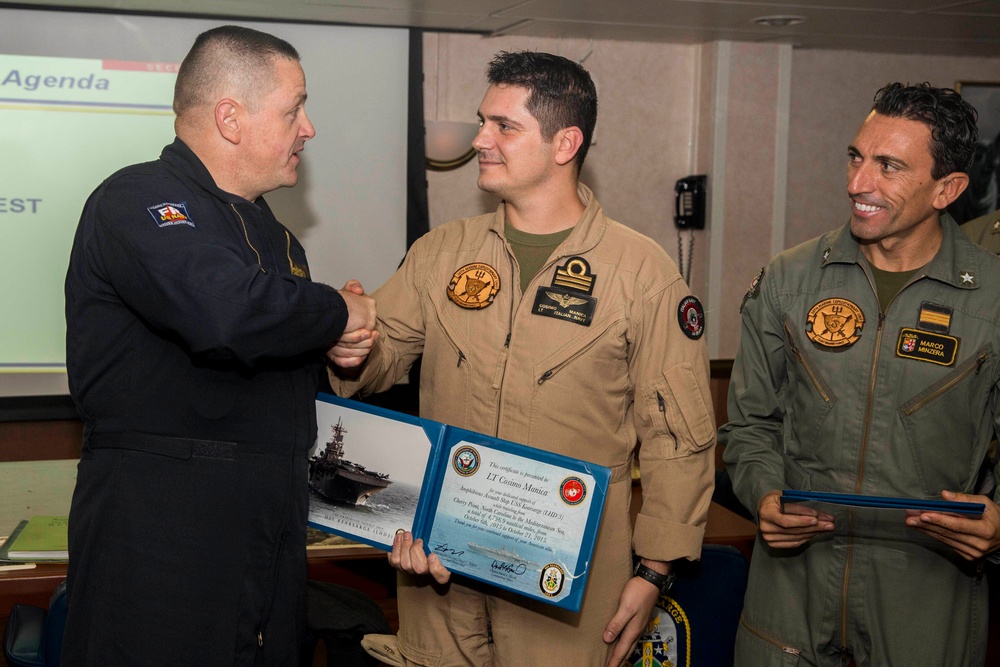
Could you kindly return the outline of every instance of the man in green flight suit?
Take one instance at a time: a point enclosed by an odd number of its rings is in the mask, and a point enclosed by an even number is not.
[[[985,658],[988,613],[984,563],[1000,549],[1000,496],[975,495],[998,423],[996,408],[1000,379],[1000,261],[971,242],[942,212],[965,188],[976,139],[976,112],[952,90],[895,83],[881,89],[848,152],[848,192],[852,207],[849,224],[777,256],[755,280],[742,306],[742,335],[729,395],[729,419],[719,434],[737,497],[757,516],[759,531],[736,651],[738,665],[983,665]],[[782,489],[972,502],[986,505],[980,519],[928,511],[892,514],[780,504]]]

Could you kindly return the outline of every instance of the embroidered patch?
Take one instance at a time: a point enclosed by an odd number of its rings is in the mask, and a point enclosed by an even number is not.
[[[292,258],[293,245],[290,232],[286,230],[285,232],[286,238],[286,253],[289,264],[289,269],[293,276],[304,278],[308,278],[309,276],[307,266],[303,263],[299,263]]]
[[[680,301],[677,313],[679,325],[683,333],[692,340],[696,340],[702,337],[705,329],[704,321],[705,317],[702,305],[698,299],[694,295],[689,295]]]
[[[588,261],[580,257],[570,257],[563,266],[557,267],[552,285],[556,287],[562,287],[592,295],[596,278],[591,272]]]
[[[470,446],[461,446],[455,453],[452,459],[453,468],[460,476],[467,477],[474,475],[480,467],[480,457],[477,450]]]
[[[951,367],[957,357],[959,338],[904,327],[900,331],[896,352],[897,356]]]
[[[559,565],[554,563],[550,563],[543,568],[538,583],[540,591],[548,597],[557,597],[561,592],[565,582],[565,570]]]
[[[584,326],[589,326],[592,321],[597,302],[596,298],[577,292],[555,287],[546,287],[542,286],[537,288],[536,296],[532,309],[532,314],[546,316],[564,320]]]
[[[563,480],[560,486],[560,497],[567,505],[574,506],[578,505],[583,502],[587,495],[587,489],[583,480],[576,476],[570,476]]]
[[[499,275],[495,269],[487,264],[481,263],[471,263],[462,267],[455,272],[447,288],[447,294],[450,300],[465,309],[480,309],[485,308],[492,304],[500,288],[500,280]]]
[[[842,347],[852,345],[860,338],[865,320],[863,313],[857,305],[847,299],[839,298],[830,298],[815,304],[808,313],[805,330],[809,339],[818,344],[827,347]]]
[[[766,267],[762,267],[758,274],[752,281],[748,289],[741,302],[740,313],[742,313],[746,301],[752,298],[755,298],[759,292],[759,285],[764,276]]]
[[[951,317],[953,313],[953,309],[928,302],[921,303],[917,327],[926,331],[944,334],[949,333]]]
[[[163,203],[148,207],[147,210],[152,217],[157,226],[161,228],[181,224],[185,224],[195,228],[194,223],[189,214],[186,205],[186,201],[181,203]]]
[[[669,665],[679,667],[692,664],[690,655],[692,636],[691,624],[686,613],[675,599],[661,594],[651,614],[645,629],[627,662],[632,667],[665,667]]]

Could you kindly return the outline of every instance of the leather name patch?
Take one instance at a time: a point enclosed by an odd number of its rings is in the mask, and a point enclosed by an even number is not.
[[[947,366],[951,366],[956,359],[959,346],[959,339],[951,336],[904,327],[900,331],[896,352],[897,356]]]
[[[532,308],[533,314],[561,319],[584,326],[589,326],[592,321],[597,299],[591,296],[578,292],[551,286],[542,286],[537,288],[536,298]]]

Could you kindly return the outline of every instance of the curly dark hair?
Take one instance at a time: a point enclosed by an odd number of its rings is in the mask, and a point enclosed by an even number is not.
[[[563,57],[547,53],[526,51],[514,52],[501,51],[494,58],[487,68],[487,79],[490,84],[502,84],[522,86],[530,91],[525,107],[539,123],[542,136],[550,140],[559,129],[576,126],[583,132],[583,142],[575,158],[578,173],[582,166],[591,142],[597,119],[597,94],[595,85],[588,72],[579,64]]]
[[[978,141],[977,119],[978,114],[974,107],[963,99],[958,92],[949,88],[935,88],[926,82],[914,85],[906,85],[896,82],[884,86],[875,95],[872,110],[880,115],[918,121],[929,126],[932,138],[931,149],[934,165],[931,176],[936,180],[954,172],[967,172],[971,166]]]

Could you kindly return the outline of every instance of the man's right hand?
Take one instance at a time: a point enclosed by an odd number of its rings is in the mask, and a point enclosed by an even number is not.
[[[392,551],[387,554],[388,560],[391,566],[407,573],[417,575],[429,575],[440,584],[446,584],[450,578],[451,573],[440,561],[436,554],[425,554],[423,540],[413,538],[411,531],[398,531],[394,537]]]
[[[758,503],[758,522],[762,537],[772,548],[794,548],[804,544],[817,534],[834,530],[834,516],[800,504],[786,504],[783,512],[780,502],[781,491],[774,490],[764,495]]]
[[[364,293],[364,289],[360,282],[352,279],[347,282],[343,289],[339,290],[339,294],[343,297],[348,308],[349,314],[348,322],[343,333],[349,333],[360,329],[371,330],[375,329],[376,311],[376,304],[372,297]]]

